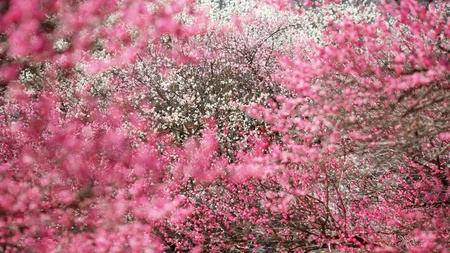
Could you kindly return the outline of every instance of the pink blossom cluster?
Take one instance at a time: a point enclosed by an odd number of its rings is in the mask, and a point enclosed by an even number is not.
[[[449,5],[446,1],[378,1],[375,13],[370,13],[374,6],[358,1],[267,1],[253,4],[254,11],[238,13],[220,20],[209,19],[204,9],[194,1],[0,0],[0,148],[0,252],[412,252],[450,252],[450,84],[450,36]],[[348,15],[340,13],[348,7]],[[305,38],[312,34],[320,37]]]

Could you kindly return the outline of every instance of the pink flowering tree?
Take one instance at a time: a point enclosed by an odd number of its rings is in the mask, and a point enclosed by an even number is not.
[[[0,228],[0,252],[51,252],[55,251],[82,252],[162,252],[166,246],[155,230],[155,222],[173,216],[180,220],[189,213],[189,209],[178,207],[183,198],[167,191],[170,184],[175,183],[166,175],[177,172],[201,180],[208,180],[214,176],[215,167],[219,162],[211,163],[217,146],[213,124],[204,131],[204,139],[200,140],[201,146],[176,147],[170,137],[150,130],[150,118],[135,112],[135,107],[129,103],[131,90],[119,89],[114,98],[104,99],[96,93],[96,75],[107,75],[109,69],[132,63],[139,52],[152,47],[163,50],[159,45],[161,36],[175,36],[181,40],[200,32],[207,23],[202,14],[194,10],[191,2],[108,1],[0,1],[0,79],[4,87],[0,99]],[[188,62],[190,57],[175,49],[165,50],[167,57]],[[189,16],[190,21],[182,20],[175,15]],[[152,107],[142,100],[141,108]],[[120,86],[120,78],[110,85]],[[93,74],[92,78],[87,78],[85,73]]]
[[[9,80],[16,79],[21,70],[29,68],[38,68],[42,62],[53,62],[57,68],[67,68],[76,66],[84,63],[83,68],[93,74],[112,66],[122,66],[134,60],[138,52],[145,50],[151,44],[158,43],[162,35],[171,35],[182,38],[189,37],[202,31],[207,24],[205,17],[202,13],[194,8],[193,1],[170,1],[163,3],[156,1],[111,1],[95,0],[79,1],[63,0],[37,1],[31,0],[19,1],[1,0],[0,6],[0,79],[4,86]],[[190,17],[189,21],[182,22],[177,16],[183,14]],[[108,59],[102,59],[97,56],[98,51],[108,55]],[[175,56],[179,54],[174,50],[170,54]]]
[[[263,17],[256,15],[264,3],[253,3],[256,12],[213,18],[212,24],[192,1],[10,1],[0,1],[0,79],[4,87],[0,101],[0,251],[127,252],[191,251],[196,252],[312,252],[322,250],[345,252],[449,252],[450,246],[449,141],[449,38],[448,3],[439,1],[425,3],[409,0],[378,4],[376,12],[373,5],[358,6],[359,1],[268,1],[277,11]],[[233,119],[234,115],[243,116],[251,120]]]
[[[448,4],[440,2],[425,4],[413,0],[379,6],[380,15],[369,21],[357,21],[344,17],[339,21],[330,22],[320,42],[301,43],[294,54],[280,57],[284,69],[273,76],[275,80],[294,93],[290,96],[281,95],[269,98],[266,105],[256,105],[249,108],[250,115],[267,123],[277,138],[256,138],[254,150],[242,154],[236,166],[229,166],[224,177],[212,183],[198,184],[187,179],[178,190],[187,196],[185,205],[195,207],[193,214],[188,217],[183,225],[163,224],[165,235],[178,250],[186,250],[199,245],[207,251],[290,251],[313,252],[318,250],[400,252],[449,252],[450,242],[449,146],[449,39]]]
[[[172,184],[179,184],[172,176],[179,174],[201,181],[207,181],[214,178],[218,170],[226,166],[225,161],[213,160],[217,146],[213,121],[204,131],[202,140],[192,140],[183,147],[176,146],[170,137],[149,130],[149,119],[134,112],[134,108],[122,99],[127,94],[122,94],[108,105],[100,105],[97,99],[86,91],[78,91],[78,106],[68,111],[61,110],[61,103],[66,97],[59,96],[52,90],[44,90],[37,94],[27,94],[25,85],[10,85],[3,100],[1,123],[0,190],[2,197],[0,201],[0,247],[4,252],[43,251],[60,250],[70,252],[86,251],[90,252],[163,251],[166,245],[157,232],[156,224],[166,218],[175,223],[181,220],[193,210],[179,206],[184,197],[168,191]]]

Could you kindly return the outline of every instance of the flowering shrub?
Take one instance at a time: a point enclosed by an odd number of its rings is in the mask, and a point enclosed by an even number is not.
[[[154,223],[176,212],[179,219],[188,214],[189,210],[177,207],[183,198],[171,196],[165,189],[171,183],[165,175],[172,169],[186,175],[208,174],[207,155],[216,152],[213,137],[206,138],[208,145],[181,148],[171,144],[171,138],[148,130],[150,119],[136,112],[126,99],[131,96],[129,90],[119,89],[114,98],[105,99],[98,94],[95,78],[88,77],[79,71],[94,73],[113,66],[117,68],[131,62],[139,51],[159,43],[158,37],[174,34],[180,38],[186,38],[197,33],[201,28],[173,18],[176,13],[186,12],[194,21],[203,16],[188,2],[161,3],[141,1],[1,1],[0,31],[2,40],[0,47],[0,79],[5,88],[1,96],[0,137],[0,251],[5,252],[118,252],[161,251],[166,247],[159,236],[154,233]],[[197,153],[204,154],[201,160],[193,155]],[[106,72],[97,75],[114,78]],[[175,158],[185,161],[181,165]],[[171,56],[175,57],[178,52],[173,51]]]
[[[0,252],[78,251],[89,252],[160,252],[165,251],[220,252],[312,252],[322,250],[342,252],[448,252],[450,248],[449,98],[449,3],[439,1],[423,3],[411,0],[376,4],[362,1],[269,1],[271,6],[256,2],[245,2],[240,13],[227,14],[232,3],[221,1],[218,9],[210,8],[211,20],[205,16],[207,10],[191,1],[53,1],[0,1],[0,77],[4,89],[0,101]]]
[[[343,251],[420,252],[447,252],[449,248],[449,163],[448,120],[449,40],[448,6],[438,3],[425,6],[413,1],[402,1],[401,5],[393,4],[380,6],[381,15],[370,22],[345,18],[341,21],[330,23],[320,43],[299,44],[295,54],[279,57],[283,69],[273,76],[274,80],[293,92],[290,96],[280,95],[269,98],[266,105],[256,105],[248,111],[255,119],[264,121],[278,138],[272,139],[258,138],[253,153],[243,153],[237,165],[228,167],[228,172],[234,176],[220,179],[211,184],[183,185],[179,191],[188,196],[186,206],[195,206],[194,214],[186,220],[184,226],[167,224],[166,235],[181,251],[200,244],[208,251],[216,250],[253,251],[313,251],[323,249]]]

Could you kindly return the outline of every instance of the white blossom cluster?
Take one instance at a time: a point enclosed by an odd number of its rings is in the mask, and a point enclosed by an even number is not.
[[[258,81],[252,80],[253,76],[249,73],[240,73],[237,66],[234,70],[228,62],[216,58],[213,62],[206,61],[200,64],[188,64],[173,69],[164,76],[159,73],[159,68],[149,62],[138,62],[129,72],[124,74],[125,80],[132,82],[138,82],[148,88],[147,93],[143,96],[153,105],[149,112],[155,123],[154,128],[164,131],[170,131],[179,142],[183,141],[187,137],[200,134],[206,120],[213,117],[221,127],[227,125],[228,133],[237,135],[238,131],[249,129],[252,124],[258,124],[255,120],[251,120],[243,111],[243,107],[257,101],[261,102],[265,100],[269,93],[263,92],[257,87]],[[229,136],[223,135],[221,141],[225,142],[229,140]],[[127,79],[127,76],[137,76],[136,79]],[[248,85],[246,92],[242,90]]]
[[[350,0],[342,1],[338,4],[331,3],[320,7],[311,7],[295,6],[295,1],[293,1],[291,8],[286,10],[280,10],[275,7],[261,1],[253,0],[200,0],[198,5],[205,6],[210,6],[210,15],[212,19],[222,23],[227,22],[234,16],[243,17],[251,15],[257,18],[254,20],[263,20],[265,25],[276,25],[285,24],[285,30],[283,34],[284,38],[283,43],[295,43],[299,40],[313,40],[316,42],[322,42],[322,34],[328,26],[330,22],[336,22],[345,18],[349,18],[359,22],[364,21],[370,23],[380,14],[377,8],[376,1],[362,0]]]

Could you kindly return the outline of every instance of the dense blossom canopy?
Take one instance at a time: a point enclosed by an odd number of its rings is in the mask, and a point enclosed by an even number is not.
[[[67,0],[0,0],[0,252],[370,252],[450,252],[450,39],[450,5],[445,1],[293,1],[289,0],[235,1]]]

